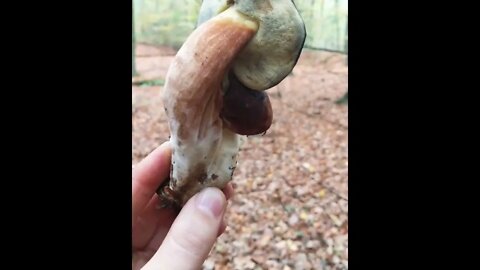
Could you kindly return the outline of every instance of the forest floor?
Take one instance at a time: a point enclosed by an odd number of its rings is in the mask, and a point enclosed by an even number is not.
[[[348,105],[339,105],[334,102],[345,93],[348,86],[348,71],[344,55],[323,52],[304,50],[295,69],[282,83],[268,91],[273,109],[273,124],[265,135],[248,137],[238,157],[238,164],[234,174],[235,194],[229,204],[226,215],[228,226],[225,233],[221,235],[203,269],[348,269]],[[153,47],[139,44],[136,51],[137,59],[137,70],[143,79],[153,80],[149,83],[132,85],[132,96],[133,146],[132,165],[138,162],[156,147],[168,139],[169,133],[162,103],[159,97],[167,69],[176,52],[167,48]]]

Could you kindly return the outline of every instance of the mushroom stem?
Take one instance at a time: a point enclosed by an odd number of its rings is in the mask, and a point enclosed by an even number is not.
[[[236,56],[242,50],[255,34],[258,28],[258,23],[231,8],[227,10],[197,28],[187,39],[178,52],[167,73],[165,85],[162,96],[170,128],[172,149],[172,168],[168,185],[160,190],[160,197],[180,207],[184,205],[189,198],[206,186],[213,186],[222,188],[230,181],[236,165],[236,157],[240,146],[241,140],[238,135],[223,127],[223,122],[220,116],[223,100],[222,82]]]

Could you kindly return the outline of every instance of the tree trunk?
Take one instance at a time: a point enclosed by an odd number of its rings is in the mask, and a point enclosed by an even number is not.
[[[132,77],[136,75],[135,57],[135,36],[134,19],[134,5],[133,0],[132,1]]]
[[[345,40],[345,46],[346,60],[346,64],[348,67],[348,15],[347,17],[346,25]],[[342,97],[335,102],[338,104],[347,104],[348,102],[348,88],[347,86],[347,90],[343,97]]]
[[[348,17],[347,15],[346,22],[346,27],[345,38],[344,47],[346,48],[344,48],[346,55],[346,63],[348,67]]]

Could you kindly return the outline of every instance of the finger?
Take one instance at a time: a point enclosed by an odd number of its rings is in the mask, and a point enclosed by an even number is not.
[[[137,249],[147,249],[156,251],[160,246],[176,216],[176,213],[172,209],[166,208],[159,211],[158,206],[160,204],[160,200],[158,196],[153,196],[151,200],[140,215],[137,218],[133,232],[133,247]],[[233,186],[230,182],[226,187],[222,189],[225,195],[227,202],[234,194]],[[225,232],[227,226],[225,218],[223,219],[219,229],[218,237]]]
[[[221,190],[224,192],[224,193],[227,200],[229,200],[233,197],[234,193],[234,189],[232,183],[228,183],[226,187]]]
[[[224,215],[226,204],[226,199],[222,191],[216,188],[206,188],[187,202],[172,225],[170,230],[161,246],[157,252],[147,264],[144,269],[176,269],[180,270],[187,269],[198,269],[203,263],[208,255],[216,240],[220,225]]]
[[[170,169],[171,148],[168,142],[165,142],[150,154],[138,164],[135,167],[132,173],[132,227],[134,222],[140,213],[150,200],[155,193],[156,190],[164,180],[168,177]]]
[[[227,225],[227,223],[225,219],[222,219],[222,221],[220,225],[219,230],[217,234],[217,238],[218,237],[224,233],[226,229]]]
[[[132,245],[134,249],[153,249],[152,255],[154,254],[162,242],[175,218],[177,213],[172,209],[167,208],[161,209],[158,208],[160,204],[160,200],[158,196],[153,196],[148,204],[140,214],[135,222],[132,232]]]

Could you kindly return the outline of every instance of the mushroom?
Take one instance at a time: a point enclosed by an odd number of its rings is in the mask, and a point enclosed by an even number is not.
[[[172,160],[170,178],[157,191],[165,205],[180,208],[194,195],[206,187],[224,188],[232,179],[237,163],[237,156],[246,135],[265,133],[270,128],[272,121],[272,108],[266,90],[281,82],[293,69],[301,52],[306,35],[304,24],[292,0],[207,0],[202,3],[197,27],[186,40],[177,53],[168,70],[162,94],[162,98],[170,130],[170,143],[172,147]]]

